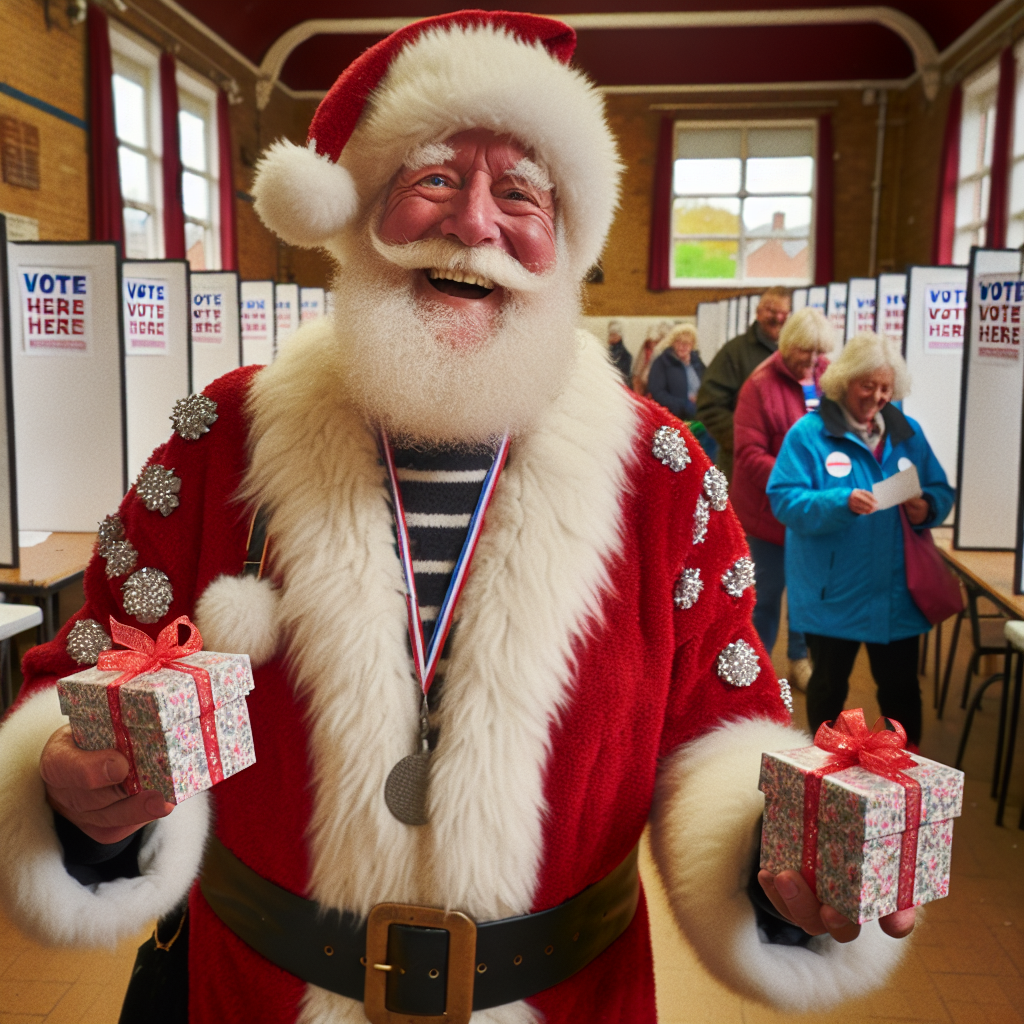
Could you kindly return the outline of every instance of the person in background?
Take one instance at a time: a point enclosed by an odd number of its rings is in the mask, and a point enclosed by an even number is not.
[[[696,398],[706,369],[696,350],[697,337],[695,328],[690,324],[681,324],[671,329],[668,335],[668,347],[651,362],[648,384],[650,397],[682,420],[688,421],[695,436],[712,460],[715,455],[714,441],[696,418]]]
[[[745,531],[755,569],[756,601],[752,620],[766,650],[771,654],[779,628],[785,579],[784,547],[785,527],[773,516],[766,492],[768,480],[788,429],[806,414],[818,409],[821,393],[819,380],[829,364],[825,354],[834,348],[834,330],[819,310],[806,307],[788,318],[779,335],[778,350],[753,371],[740,390],[734,414],[734,475],[731,490],[732,504]],[[790,625],[788,636],[789,682],[805,692],[812,672],[804,635]]]
[[[824,396],[817,412],[797,421],[786,436],[769,479],[767,493],[774,516],[786,526],[785,561],[790,623],[805,634],[814,666],[807,690],[807,711],[811,732],[844,709],[850,673],[861,643],[866,643],[882,715],[900,721],[916,750],[921,734],[921,698],[917,673],[918,636],[929,631],[929,622],[914,603],[907,584],[902,530],[898,507],[879,510],[872,485],[914,464],[923,494],[902,504],[911,525],[919,529],[941,524],[952,506],[955,495],[919,424],[890,403],[903,399],[909,391],[909,373],[897,347],[878,334],[864,333],[851,339],[820,380]]]
[[[733,465],[733,414],[740,388],[755,368],[776,351],[779,334],[791,310],[791,291],[782,287],[771,287],[764,292],[758,305],[755,320],[746,331],[727,342],[714,357],[705,376],[697,401],[697,416],[718,444],[717,464],[731,481]]]
[[[625,384],[631,387],[632,379],[631,369],[632,365],[632,358],[625,346],[623,340],[623,331],[621,322],[617,320],[609,321],[607,337],[610,358],[619,371]]]
[[[632,368],[632,386],[635,393],[641,396],[647,396],[649,388],[649,378],[650,370],[660,338],[657,328],[650,328],[640,350],[635,357]]]

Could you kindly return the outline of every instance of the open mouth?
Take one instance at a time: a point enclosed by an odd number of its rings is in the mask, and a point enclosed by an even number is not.
[[[425,272],[430,283],[436,290],[450,296],[475,300],[483,299],[493,291],[495,286],[494,282],[479,275],[457,271],[430,268]]]

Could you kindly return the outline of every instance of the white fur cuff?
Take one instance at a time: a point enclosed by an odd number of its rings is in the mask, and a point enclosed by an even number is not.
[[[759,718],[728,724],[672,754],[660,772],[652,823],[652,848],[677,921],[707,969],[736,992],[792,1013],[825,1008],[881,987],[904,954],[908,942],[887,937],[875,921],[864,926],[857,940],[843,945],[826,935],[813,938],[807,948],[769,944],[761,940],[746,889],[759,846],[763,796],[757,789],[762,752],[806,746],[811,740],[801,731]]]
[[[139,857],[141,876],[85,887],[67,873],[39,770],[39,756],[49,736],[68,721],[60,712],[56,690],[49,689],[30,698],[0,729],[0,901],[17,927],[38,941],[50,945],[112,946],[174,908],[187,893],[199,869],[211,817],[205,792],[178,806],[168,817],[146,827]]]

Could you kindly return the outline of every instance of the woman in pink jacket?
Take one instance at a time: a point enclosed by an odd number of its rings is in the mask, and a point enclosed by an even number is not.
[[[740,389],[734,416],[734,442],[735,458],[731,492],[733,506],[746,533],[755,568],[756,604],[753,614],[753,624],[770,655],[778,632],[785,579],[784,556],[785,527],[773,516],[766,493],[767,482],[786,433],[795,422],[818,406],[821,393],[817,382],[829,363],[824,354],[834,348],[834,330],[819,310],[807,306],[788,319],[779,336],[778,350],[755,370]],[[811,668],[803,635],[790,629],[788,638],[789,680],[800,689],[805,691]]]

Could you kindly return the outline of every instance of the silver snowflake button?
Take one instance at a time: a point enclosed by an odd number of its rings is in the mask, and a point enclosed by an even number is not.
[[[754,562],[748,557],[741,557],[722,577],[722,584],[727,593],[734,597],[739,598],[746,589],[755,585]]]
[[[165,518],[180,504],[178,494],[181,488],[181,480],[175,476],[173,470],[169,470],[158,464],[151,464],[142,470],[135,484],[136,492],[149,511],[159,511]]]
[[[723,511],[727,508],[728,494],[728,482],[724,473],[713,465],[706,471],[703,481],[703,489],[709,500],[712,508],[716,511]]]
[[[786,678],[779,678],[778,682],[780,690],[780,695],[783,703],[792,716],[794,709],[791,688]]]
[[[693,537],[693,544],[703,543],[706,537],[707,529],[710,516],[710,505],[704,497],[698,497],[694,514]]]
[[[108,579],[112,579],[130,572],[136,566],[138,555],[137,551],[126,539],[110,543],[101,554],[105,561],[105,572]]]
[[[760,672],[760,667],[756,653],[753,647],[742,638],[724,648],[717,660],[717,673],[726,683],[738,687],[748,687],[755,681]]]
[[[123,602],[125,611],[142,623],[155,623],[166,614],[170,606],[173,595],[170,581],[166,574],[156,568],[144,567],[129,577],[122,586]]]
[[[118,515],[114,514],[105,517],[103,521],[98,524],[98,551],[103,557],[111,544],[124,540],[125,535],[123,525]]]
[[[218,418],[216,413],[217,403],[200,392],[176,401],[170,417],[175,431],[185,440],[198,440],[202,434],[208,432],[210,427]]]
[[[674,586],[674,605],[680,609],[689,609],[695,604],[703,588],[703,582],[700,578],[700,568],[689,568],[684,570]]]
[[[76,623],[68,634],[66,649],[69,656],[76,662],[83,665],[95,665],[99,656],[103,651],[111,649],[113,645],[107,633],[97,621],[90,619],[83,619]]]
[[[666,426],[662,426],[655,431],[652,443],[652,453],[662,464],[667,465],[675,472],[680,472],[690,463],[691,459],[687,446],[679,430]]]

